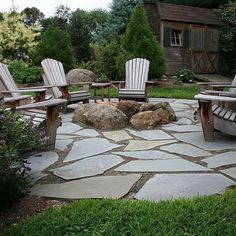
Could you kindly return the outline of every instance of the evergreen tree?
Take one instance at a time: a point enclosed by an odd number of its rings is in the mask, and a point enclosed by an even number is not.
[[[121,52],[117,59],[117,65],[119,68],[119,73],[123,74],[125,63],[127,59],[139,57],[144,58],[150,61],[150,65],[149,76],[154,79],[155,78],[160,78],[164,74],[165,70],[164,58],[163,51],[159,43],[156,39],[152,31],[144,14],[143,6],[138,5],[135,10],[131,18],[126,31],[124,35],[121,40]]]
[[[65,31],[58,28],[49,27],[46,31],[42,33],[41,38],[36,48],[33,52],[32,55],[32,61],[34,65],[40,65],[41,61],[46,58],[50,58],[61,61],[63,64],[66,71],[70,69],[72,65],[73,59],[73,52],[72,48],[69,34]]]
[[[127,25],[136,5],[141,2],[143,1],[141,0],[113,0],[110,8],[111,8],[106,24],[104,24],[98,28],[98,32],[94,36],[95,41],[100,44],[105,45],[110,42],[114,39],[119,40],[122,34],[126,31]]]

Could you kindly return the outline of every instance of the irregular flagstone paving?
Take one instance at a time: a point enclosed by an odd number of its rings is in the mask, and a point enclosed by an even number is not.
[[[100,155],[81,160],[69,165],[51,170],[53,174],[66,180],[70,180],[79,178],[92,176],[104,173],[107,170],[123,162],[124,160],[120,157],[116,155]]]
[[[226,169],[221,171],[221,172],[226,174],[230,176],[236,180],[236,167],[231,167],[233,168]]]
[[[218,134],[215,131],[215,142],[205,142],[204,140],[203,133],[201,132],[195,132],[194,134],[192,133],[177,133],[172,135],[176,137],[176,138],[183,142],[189,143],[193,145],[197,146],[202,149],[209,151],[222,151],[232,149],[236,149],[236,138],[232,137],[223,136]]]
[[[129,151],[138,150],[146,150],[154,148],[159,146],[168,144],[173,143],[178,141],[174,140],[167,140],[151,141],[135,140],[130,140],[129,143],[124,150],[126,151],[131,150]]]
[[[220,174],[157,174],[151,179],[146,182],[146,183],[136,195],[135,198],[139,199],[148,200],[157,200],[155,201],[163,200],[167,200],[179,198],[187,198],[197,196],[209,195],[216,194],[223,191],[228,187],[235,184],[235,182],[227,178]]]
[[[115,130],[117,131],[113,131],[103,132],[103,135],[107,138],[112,140],[118,142],[130,139],[132,139],[132,137],[124,130]]]
[[[123,156],[130,157],[138,159],[154,160],[157,159],[161,160],[172,159],[177,159],[181,157],[171,154],[160,151],[135,151],[133,152],[115,152],[113,153],[119,155]]]
[[[57,149],[61,151],[64,151],[68,145],[72,144],[73,143],[73,139],[67,139],[63,140],[56,140],[55,147]]]
[[[58,161],[59,157],[57,153],[55,152],[43,152],[30,156],[27,160],[28,164],[25,165],[31,169],[30,173],[30,177],[32,180],[32,182],[36,182],[39,179],[47,175],[42,173],[42,171],[47,168],[51,165]]]
[[[175,172],[196,171],[209,171],[211,170],[205,167],[183,159],[170,159],[168,160],[139,160],[131,161],[126,164],[122,165],[119,167],[115,169],[115,171],[134,172]]]
[[[232,152],[227,152],[220,154],[214,156],[209,158],[204,159],[204,162],[208,163],[208,167],[211,168],[215,168],[226,165],[235,164],[236,166],[236,151]]]
[[[146,140],[162,140],[169,139],[173,139],[175,138],[165,132],[161,130],[148,130],[138,131],[130,129],[127,129],[127,131],[128,131],[133,135],[137,137],[139,137]]]
[[[162,126],[162,128],[169,131],[180,132],[197,132],[202,131],[202,127],[197,125],[169,125],[167,126]]]
[[[122,197],[128,193],[133,185],[141,178],[141,174],[131,174],[124,176],[109,176],[95,177],[84,179],[72,181],[60,184],[54,184],[38,185],[34,186],[31,190],[31,194],[41,196],[54,198],[69,199],[75,199],[98,198],[108,198],[117,199]]]
[[[99,134],[96,130],[90,129],[85,129],[81,130],[77,132],[73,133],[76,135],[87,137],[95,137],[100,136],[100,132]]]
[[[236,138],[223,136],[216,133],[216,143],[208,143],[204,141],[200,123],[195,121],[193,115],[198,103],[196,100],[175,99],[151,98],[151,102],[156,103],[168,101],[175,111],[178,120],[168,125],[164,125],[153,130],[144,130],[140,131],[129,128],[123,130],[104,132],[88,127],[81,126],[72,123],[73,112],[61,115],[63,124],[58,130],[56,145],[56,150],[60,155],[60,160],[57,152],[44,152],[42,156],[38,155],[28,158],[32,163],[31,183],[41,183],[41,178],[47,175],[54,175],[54,178],[46,178],[47,185],[35,185],[32,190],[32,194],[54,198],[71,199],[94,198],[130,198],[158,200],[201,195],[209,195],[222,192],[226,187],[236,184],[232,179],[236,179],[236,162],[234,157],[236,153]],[[51,184],[55,178],[62,178],[66,182],[58,184]],[[153,172],[160,173],[151,178],[146,176],[153,176]],[[47,170],[53,164],[53,169]],[[119,99],[112,99],[114,103]],[[200,161],[194,158],[201,158]],[[74,103],[73,107],[78,106]],[[124,176],[127,172],[131,173]],[[214,169],[220,167],[220,170]],[[135,188],[131,189],[134,184]],[[143,174],[144,176],[139,182]]]
[[[180,154],[188,156],[195,158],[197,157],[201,157],[210,156],[211,154],[212,153],[208,152],[196,147],[189,144],[183,144],[177,143],[179,144],[173,144],[162,147],[159,148],[162,150],[167,151],[173,153]]]
[[[70,122],[66,123],[62,123],[62,126],[61,126],[57,129],[57,133],[60,134],[69,134],[73,133],[82,129],[82,127],[78,125],[74,124]]]
[[[107,139],[101,138],[88,138],[90,139],[85,139],[74,143],[71,150],[67,156],[66,157],[64,162],[68,162],[81,159],[87,157],[100,154],[111,150],[115,148],[121,147],[121,145],[114,144],[109,142]]]

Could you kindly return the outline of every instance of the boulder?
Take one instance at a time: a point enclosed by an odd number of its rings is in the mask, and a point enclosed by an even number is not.
[[[123,112],[128,118],[129,119],[135,114],[138,112],[139,112],[139,107],[140,109],[141,104],[138,103],[138,102],[130,100],[124,100],[117,103],[117,108]]]
[[[87,125],[89,125],[98,129],[105,130],[111,130],[122,129],[126,127],[128,122],[126,115],[123,112],[116,108],[116,106],[105,104],[100,103],[98,104],[83,104],[81,105],[85,108],[77,107],[73,117],[73,122],[77,123],[81,123],[81,122]]]
[[[85,69],[72,69],[74,70],[70,70],[67,74],[66,77],[69,84],[71,83],[82,82],[94,82],[96,80],[96,76],[95,75],[92,71]]]

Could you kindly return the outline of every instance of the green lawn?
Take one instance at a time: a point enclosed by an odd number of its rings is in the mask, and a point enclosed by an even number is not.
[[[157,203],[144,201],[124,200],[83,200],[75,202],[66,206],[53,209],[19,224],[11,226],[3,235],[36,236],[56,236],[93,235],[103,235],[101,236],[112,235],[116,236],[123,235],[154,235],[152,236],[165,235],[181,236],[194,235],[225,236],[236,235],[236,191],[235,189],[218,196],[202,197],[189,200],[181,200],[169,201]]]
[[[189,99],[193,99],[194,95],[198,94],[200,91],[198,86],[186,86],[188,87],[173,85],[175,86],[167,87],[159,87],[151,88],[149,91],[148,96],[151,98],[176,98]],[[114,88],[112,88],[110,92],[111,93],[111,97],[116,98],[117,96],[117,90]],[[77,90],[81,89],[75,86],[70,88],[70,91],[79,91]]]

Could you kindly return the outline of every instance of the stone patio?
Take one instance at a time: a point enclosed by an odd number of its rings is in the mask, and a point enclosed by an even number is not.
[[[39,153],[29,158],[28,166],[32,168],[31,174],[32,184],[31,194],[59,199],[110,198],[142,199],[155,201],[179,198],[188,198],[200,195],[209,195],[221,193],[229,187],[236,185],[236,139],[222,134],[216,134],[216,143],[205,143],[200,124],[194,121],[193,114],[197,106],[197,101],[180,99],[150,99],[150,103],[168,101],[177,114],[177,121],[171,124],[161,126],[153,130],[138,131],[129,127],[123,130],[103,132],[90,127],[73,124],[72,119],[73,113],[62,114],[62,126],[58,130],[55,152],[49,152]]]

